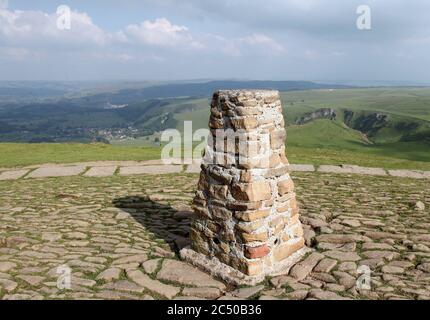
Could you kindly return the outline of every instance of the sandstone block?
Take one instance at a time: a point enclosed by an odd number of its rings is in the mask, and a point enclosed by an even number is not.
[[[278,182],[278,192],[280,195],[284,195],[285,194],[293,191],[294,189],[294,184],[292,180],[290,179],[286,180],[283,180]]]
[[[248,211],[237,211],[235,215],[237,219],[244,221],[253,221],[261,219],[266,217],[270,215],[270,209],[262,209],[264,210]]]
[[[244,242],[244,243],[255,242],[263,242],[268,240],[268,233],[266,232],[262,232],[264,233],[251,233],[253,234],[246,233],[242,233],[242,235],[241,235]]]
[[[284,243],[283,243],[276,248],[275,248],[273,253],[274,255],[275,260],[279,262],[285,259],[291,255],[293,253],[304,247],[304,239],[302,238],[298,238],[300,239],[296,239],[288,241]]]
[[[265,244],[260,246],[254,247],[246,247],[245,254],[246,257],[250,259],[255,259],[264,257],[268,255],[270,251],[269,246],[268,248],[267,244]]]
[[[278,149],[285,145],[285,139],[286,135],[285,130],[275,130],[270,133],[270,144],[272,149]]]
[[[250,130],[255,129],[258,125],[258,120],[254,117],[242,117],[240,118],[235,118],[231,119],[232,124],[234,129],[237,130]]]
[[[251,183],[245,184],[237,184],[233,186],[232,191],[233,196],[236,200],[240,200],[254,202],[256,201],[267,200],[271,198],[271,187],[268,181],[256,181]]]

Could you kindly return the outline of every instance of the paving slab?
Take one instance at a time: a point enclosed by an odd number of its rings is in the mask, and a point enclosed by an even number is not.
[[[430,176],[429,172],[420,171],[416,170],[389,170],[389,175],[396,177],[412,178],[419,179],[426,178],[430,178]]]
[[[0,174],[0,181],[9,180],[14,180],[18,179],[22,177],[30,171],[28,170],[10,170],[12,171],[8,171],[2,172]]]
[[[291,171],[296,172],[313,172],[315,171],[315,167],[313,165],[305,164],[290,164],[289,167]]]
[[[91,167],[84,175],[84,176],[89,177],[103,177],[112,176],[115,172],[117,168],[117,166],[102,166],[98,167]]]
[[[30,173],[26,178],[37,178],[58,177],[75,176],[80,174],[87,168],[83,166],[67,166],[59,167],[55,166],[57,167],[42,167],[35,170]]]
[[[119,174],[124,176],[125,175],[136,175],[143,174],[154,175],[161,174],[178,173],[182,172],[182,166],[178,165],[149,165],[147,166],[137,166],[121,167],[120,170]]]
[[[164,159],[148,160],[141,163],[141,165],[180,165],[185,163],[183,158],[169,158],[168,159]]]
[[[382,176],[386,176],[387,172],[382,168],[378,168],[364,167],[353,165],[338,165],[340,166],[332,165],[322,165],[318,168],[318,172],[329,173],[353,174],[370,175]]]

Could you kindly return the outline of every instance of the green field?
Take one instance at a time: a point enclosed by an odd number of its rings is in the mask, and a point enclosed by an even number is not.
[[[305,110],[311,110],[326,107],[337,109],[341,108],[358,111],[359,110],[364,110],[372,112],[379,112],[393,114],[406,117],[413,117],[419,119],[430,121],[430,88],[376,88],[372,89],[346,89],[324,90],[295,91],[282,93],[281,97],[287,112],[286,122],[291,122],[300,114]]]
[[[53,143],[35,144],[13,143],[0,143],[0,167],[6,167],[25,166],[46,163],[67,163],[91,161],[104,161],[127,160],[141,161],[145,160],[156,159],[160,157],[160,148],[152,147],[130,147],[114,146],[103,144],[83,144],[67,143],[61,144]]]

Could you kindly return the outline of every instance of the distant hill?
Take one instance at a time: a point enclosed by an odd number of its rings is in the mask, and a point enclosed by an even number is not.
[[[282,91],[289,91],[319,89],[339,89],[354,88],[351,86],[347,86],[335,84],[323,84],[306,81],[209,81],[211,82],[193,83],[180,83],[157,85],[139,89],[126,89],[111,93],[109,92],[88,96],[77,100],[96,106],[104,104],[108,102],[114,104],[133,103],[153,99],[163,99],[177,97],[209,97],[214,91],[225,89],[272,89]]]

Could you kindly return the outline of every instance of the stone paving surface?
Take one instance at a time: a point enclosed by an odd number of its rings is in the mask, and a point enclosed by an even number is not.
[[[351,173],[356,174],[366,174],[370,175],[383,176],[387,175],[387,172],[382,168],[375,168],[363,167],[352,165],[343,165],[339,166],[329,165],[321,165],[318,170],[319,172],[330,173],[342,173],[347,174]]]
[[[406,170],[390,170],[388,171],[391,176],[400,177],[405,177],[421,179],[426,178],[430,178],[430,171],[407,170]]]
[[[116,171],[118,167],[116,166],[94,166],[96,167],[92,167],[86,172],[85,172],[84,176],[89,177],[100,177],[113,176]]]
[[[291,269],[289,274],[270,278],[255,287],[233,287],[215,279],[178,259],[178,250],[188,244],[188,231],[191,217],[190,206],[199,175],[181,173],[166,175],[118,176],[88,179],[83,176],[9,181],[0,181],[0,299],[430,299],[430,185],[428,180],[349,174],[332,174],[297,172],[292,174],[295,183],[307,244],[315,250]],[[72,272],[70,289],[57,288],[59,266],[68,266]],[[360,289],[355,285],[363,266],[368,266],[371,272],[371,290]]]
[[[55,166],[51,167],[41,167],[29,173],[26,177],[27,178],[39,178],[58,177],[73,176],[81,174],[85,169],[85,167],[83,166],[66,166],[60,167]]]
[[[184,161],[180,159],[172,159],[170,164],[163,164],[163,160],[135,161],[110,161],[86,162],[70,164],[46,164],[29,166],[24,168],[16,168],[10,169],[4,168],[0,168],[0,180],[16,180],[25,176],[25,178],[38,178],[57,177],[82,175],[88,177],[103,177],[117,175],[165,174],[185,172],[188,173],[200,173],[200,160],[192,160]],[[318,172],[342,174],[356,174],[363,175],[384,176],[388,175],[398,177],[420,179],[430,179],[430,171],[408,170],[387,170],[383,168],[372,168],[353,165],[325,165],[317,166],[306,164],[290,164],[290,170],[293,172]],[[32,170],[28,175],[25,174]]]
[[[290,164],[290,169],[291,171],[304,172],[313,172],[315,171],[315,167],[313,165],[301,164]]]
[[[120,170],[119,174],[122,175],[129,175],[144,174],[155,175],[160,174],[179,173],[183,170],[182,166],[176,165],[150,165],[146,166],[137,166],[121,167]]]
[[[0,181],[7,180],[15,180],[20,178],[27,174],[30,171],[26,169],[22,169],[24,170],[15,170],[7,171],[0,173]]]

